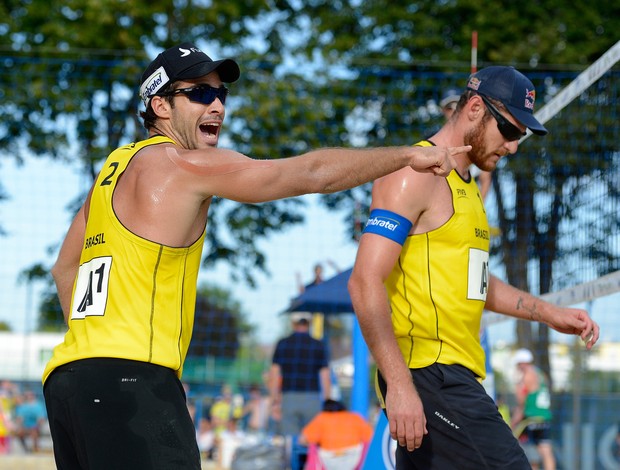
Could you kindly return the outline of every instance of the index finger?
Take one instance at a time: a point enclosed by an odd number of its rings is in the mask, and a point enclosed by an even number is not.
[[[450,155],[457,155],[462,153],[466,153],[470,151],[471,151],[472,147],[471,145],[466,145],[462,146],[454,147],[449,147],[449,151]]]

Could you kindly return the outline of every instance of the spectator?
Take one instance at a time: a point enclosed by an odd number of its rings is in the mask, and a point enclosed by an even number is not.
[[[302,294],[308,288],[319,284],[323,282],[324,280],[323,274],[324,270],[322,263],[317,263],[314,267],[314,278],[311,282],[306,285],[304,285],[301,279],[301,275],[298,273],[296,274],[299,293]],[[334,261],[328,259],[327,262],[338,274],[340,270]]]
[[[221,394],[212,406],[210,412],[211,421],[214,428],[215,435],[217,439],[221,433],[226,427],[230,419],[240,417],[242,412],[233,402],[233,396],[231,386],[226,384],[222,387]]]
[[[46,418],[45,408],[41,401],[37,399],[33,391],[28,390],[24,394],[22,402],[15,406],[15,434],[20,441],[24,449],[27,453],[39,451],[39,443],[41,427],[45,422]],[[28,446],[27,439],[31,440],[31,446]]]
[[[0,399],[0,454],[4,454],[8,453],[9,449],[10,421],[10,415],[6,412],[2,401]]]
[[[321,466],[316,467],[327,470],[352,470],[358,467],[363,457],[364,451],[372,438],[373,430],[369,423],[356,413],[348,411],[341,402],[329,399],[324,402],[322,411],[311,420],[303,429],[299,438],[299,443],[304,445],[317,446],[318,450],[318,460]]]
[[[230,470],[233,459],[236,450],[243,445],[246,437],[245,433],[238,427],[238,418],[230,418],[227,423],[219,438],[218,451],[218,462],[220,470]]]
[[[208,418],[202,417],[199,422],[199,426],[197,432],[197,442],[201,457],[208,459],[212,459],[215,448],[215,435],[212,424]]]
[[[268,396],[263,395],[261,387],[255,384],[250,387],[248,399],[244,407],[244,417],[246,421],[246,430],[251,433],[262,433],[267,430],[270,411],[270,400]]]
[[[330,398],[331,386],[327,352],[323,342],[311,337],[309,333],[309,325],[310,315],[298,312],[291,314],[293,333],[277,343],[273,357],[270,373],[270,396],[272,404],[276,406],[281,404],[282,420],[281,424],[283,434],[287,436],[297,436],[303,427],[316,415],[321,411],[322,394],[325,399]]]
[[[0,454],[8,452],[10,449],[11,434],[13,429],[13,415],[15,400],[17,393],[17,386],[12,382],[8,380],[3,380],[0,384]]]
[[[453,114],[456,108],[458,102],[460,98],[461,92],[456,89],[448,89],[443,96],[439,104],[442,112],[444,114],[445,120],[448,120]]]
[[[533,354],[527,349],[519,349],[515,354],[515,361],[520,372],[521,376],[516,388],[517,407],[513,417],[513,427],[523,420],[524,430],[529,442],[535,445],[542,460],[544,470],[555,470],[556,466],[550,435],[552,414],[550,407],[550,392],[547,378],[543,372],[533,364]]]

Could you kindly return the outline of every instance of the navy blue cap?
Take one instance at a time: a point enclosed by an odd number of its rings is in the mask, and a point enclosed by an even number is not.
[[[537,135],[545,135],[549,131],[533,116],[536,94],[534,86],[528,78],[511,66],[490,66],[482,69],[470,76],[467,88],[487,97],[495,99],[501,102],[514,117],[518,121]]]
[[[154,95],[167,84],[179,80],[199,78],[217,70],[222,81],[229,83],[236,81],[240,75],[239,65],[233,59],[226,59],[215,61],[192,43],[186,42],[166,50],[158,55],[149,65],[141,77],[140,95],[144,103],[148,107],[150,97]]]

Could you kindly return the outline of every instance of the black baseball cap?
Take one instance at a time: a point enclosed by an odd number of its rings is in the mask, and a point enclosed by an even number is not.
[[[240,70],[238,65],[233,59],[226,59],[214,61],[194,44],[186,42],[168,49],[159,54],[149,65],[144,72],[141,79],[140,96],[147,108],[151,97],[168,84],[179,80],[200,78],[216,70],[222,81],[228,83],[236,81],[240,76]]]
[[[482,69],[470,76],[468,81],[467,88],[487,97],[493,98],[501,102],[514,117],[523,125],[530,129],[536,135],[546,135],[549,131],[533,116],[536,94],[534,86],[530,80],[512,66],[490,66]]]

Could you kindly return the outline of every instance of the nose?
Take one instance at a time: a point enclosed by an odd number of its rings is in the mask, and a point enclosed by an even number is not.
[[[214,114],[221,114],[223,115],[225,111],[225,107],[224,105],[218,97],[216,97],[213,102],[209,105],[209,113]]]
[[[518,148],[519,143],[518,139],[513,141],[505,141],[504,147],[507,149],[509,154],[515,154]]]

